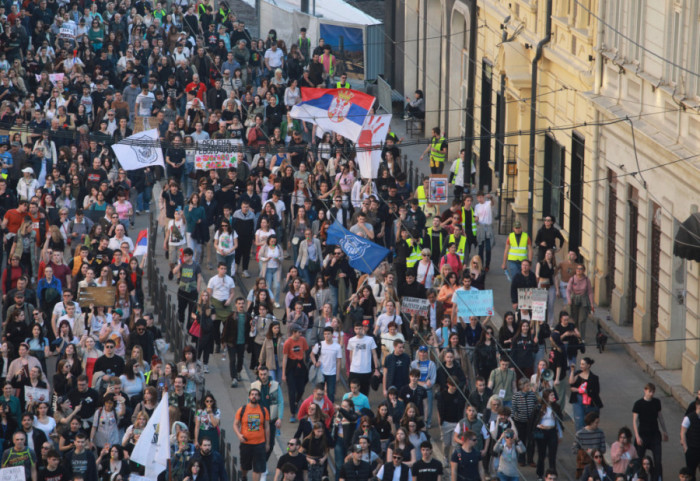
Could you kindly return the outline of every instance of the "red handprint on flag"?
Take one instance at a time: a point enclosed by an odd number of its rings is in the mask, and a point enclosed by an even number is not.
[[[389,130],[392,115],[373,115],[366,118],[357,141],[357,160],[362,178],[375,178],[381,159],[381,147]]]
[[[381,116],[372,115],[365,122],[359,135],[357,143],[360,152],[368,152],[371,156],[371,151],[373,147],[373,136],[385,126],[385,119]],[[377,143],[381,145],[381,142]]]

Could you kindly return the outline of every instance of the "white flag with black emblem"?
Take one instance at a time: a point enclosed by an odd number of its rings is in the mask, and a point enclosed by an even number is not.
[[[137,170],[142,168],[158,166],[165,167],[164,161],[164,157],[160,143],[157,129],[153,129],[137,133],[127,138],[112,146],[113,151],[123,170]]]

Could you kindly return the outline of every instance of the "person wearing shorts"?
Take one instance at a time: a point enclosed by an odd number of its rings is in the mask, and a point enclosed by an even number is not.
[[[260,404],[261,392],[254,388],[249,391],[249,403],[237,410],[233,426],[234,431],[240,442],[240,465],[243,480],[247,479],[247,472],[253,470],[252,481],[259,481],[262,473],[266,472],[267,456],[267,449],[271,441],[269,414],[268,410]]]

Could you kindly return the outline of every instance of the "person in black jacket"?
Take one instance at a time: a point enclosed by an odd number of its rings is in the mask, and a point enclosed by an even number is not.
[[[535,245],[537,246],[538,260],[543,260],[546,252],[548,249],[552,249],[556,251],[556,240],[559,239],[559,248],[561,249],[564,243],[564,239],[560,231],[554,225],[554,217],[548,214],[544,219],[544,224],[538,231],[535,238]]]
[[[341,469],[338,472],[338,481],[366,481],[372,477],[372,471],[370,463],[362,460],[362,449],[360,445],[351,446],[352,459],[342,465]]]
[[[135,324],[135,329],[130,333],[127,344],[127,348],[129,352],[135,345],[141,346],[143,353],[143,359],[150,361],[155,353],[154,341],[152,333],[147,328],[147,322],[143,319],[139,319]]]
[[[537,280],[535,275],[531,270],[531,262],[526,259],[521,262],[521,271],[514,276],[511,283],[511,301],[513,305],[513,309],[517,311],[518,305],[518,289],[523,288],[537,288]]]
[[[211,440],[205,436],[201,440],[199,449],[192,458],[192,462],[197,462],[201,463],[203,470],[207,476],[209,481],[229,481],[223,459],[220,453],[216,451],[212,451],[212,444]]]
[[[22,415],[21,422],[21,426],[20,430],[25,433],[27,440],[27,447],[34,450],[36,453],[40,452],[43,443],[47,441],[47,437],[44,431],[40,429],[33,429],[34,414],[26,412]]]
[[[383,465],[377,474],[377,478],[382,481],[390,481],[394,479],[395,470],[400,470],[399,481],[410,481],[410,477],[411,475],[409,466],[403,463],[403,456],[400,450],[393,451],[393,459]]]
[[[243,277],[250,277],[248,269],[251,251],[255,235],[255,214],[250,208],[249,202],[244,200],[241,204],[241,208],[233,214],[233,230],[238,234],[238,247],[235,253],[235,260],[236,264],[240,263],[243,270]]]

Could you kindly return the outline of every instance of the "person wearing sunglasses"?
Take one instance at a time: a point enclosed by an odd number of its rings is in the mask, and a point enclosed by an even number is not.
[[[376,477],[380,480],[384,481],[385,480],[389,481],[394,479],[394,476],[397,469],[400,472],[399,479],[404,479],[404,471],[408,471],[408,478],[412,478],[411,469],[408,465],[403,463],[403,454],[399,451],[394,451],[391,458],[387,460],[388,462],[383,465],[379,470]]]
[[[593,449],[591,456],[591,462],[583,469],[583,473],[580,479],[590,479],[603,481],[612,480],[614,479],[614,474],[611,466],[607,464],[604,458],[604,452],[599,449]]]
[[[287,443],[287,452],[278,459],[274,479],[274,481],[282,481],[283,473],[283,469],[285,465],[290,464],[296,468],[297,472],[297,476],[301,479],[306,479],[306,475],[305,471],[308,471],[308,463],[305,456],[300,453],[300,441],[295,438],[291,438]]]
[[[343,464],[337,475],[338,481],[364,481],[370,479],[372,476],[372,469],[370,463],[362,459],[363,455],[363,449],[360,444],[356,444],[351,447],[351,458]]]

